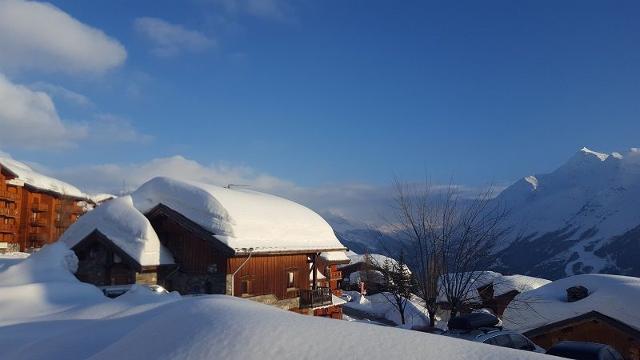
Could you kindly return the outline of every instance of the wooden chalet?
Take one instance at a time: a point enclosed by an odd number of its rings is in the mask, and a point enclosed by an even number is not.
[[[0,252],[27,251],[56,241],[66,229],[80,217],[92,203],[83,193],[73,186],[37,173],[26,165],[9,158],[0,158]]]
[[[204,184],[188,183],[166,178],[157,178],[150,181],[128,197],[112,200],[86,215],[66,233],[64,239],[72,248],[80,259],[78,279],[98,285],[121,285],[135,283],[157,284],[182,294],[224,294],[250,299],[297,312],[340,318],[341,314],[338,283],[341,276],[335,265],[348,260],[344,254],[345,249],[335,237],[329,225],[311,210],[284,199],[251,191],[222,188]],[[136,221],[143,230],[133,230],[131,234],[146,234],[134,242],[129,241],[123,233],[110,235],[109,230],[121,227],[103,223],[105,218],[110,222],[121,221],[117,212],[137,212],[145,221]],[[131,243],[144,243],[147,249],[129,249]],[[92,216],[103,208],[106,215]],[[147,254],[146,261],[139,261],[142,254]],[[134,218],[138,216],[132,213],[125,218]],[[318,241],[313,237],[317,230]]]
[[[640,330],[628,325],[623,322],[605,315],[597,311],[591,311],[580,315],[545,325],[525,332],[524,335],[528,337],[537,344],[546,349],[561,341],[581,341],[601,343],[609,345],[616,349],[625,359],[632,360],[640,360]]]

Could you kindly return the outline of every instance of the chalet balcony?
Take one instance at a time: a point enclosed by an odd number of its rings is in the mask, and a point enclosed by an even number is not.
[[[49,210],[49,209],[48,205],[39,203],[33,203],[31,209],[34,212],[39,213],[44,212],[48,212]]]
[[[15,233],[17,230],[16,226],[17,225],[13,224],[0,223],[0,233]]]
[[[8,201],[13,202],[17,201],[18,196],[16,193],[5,191],[1,191],[0,189],[0,200]]]
[[[312,308],[330,305],[332,305],[332,293],[330,288],[326,287],[319,287],[316,289],[300,289],[300,308]]]
[[[0,208],[0,216],[8,217],[10,218],[14,218],[18,217],[19,214],[17,209],[4,208]]]

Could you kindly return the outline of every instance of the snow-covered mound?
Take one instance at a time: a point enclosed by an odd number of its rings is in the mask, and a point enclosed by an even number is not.
[[[251,248],[256,252],[288,250],[344,250],[344,246],[337,239],[332,229],[323,218],[311,210],[299,204],[279,197],[245,189],[228,188],[202,183],[181,181],[163,177],[157,177],[144,184],[132,194],[135,207],[144,213],[161,204],[170,208],[215,234],[216,238],[236,250]]]
[[[402,325],[401,316],[397,309],[393,304],[395,300],[391,294],[387,293],[380,293],[372,295],[363,296],[358,291],[344,291],[352,297],[352,301],[342,305],[365,313],[374,317],[387,319],[397,325],[407,328],[424,328],[430,325],[429,317],[427,309],[422,305],[423,300],[415,296],[407,301],[405,309],[405,326]]]
[[[583,148],[564,164],[551,173],[525,177],[502,192],[496,199],[510,211],[507,225],[512,228],[511,236],[500,243],[496,270],[509,273],[519,273],[556,279],[572,274],[602,272],[640,276],[640,263],[634,260],[640,255],[640,212],[636,209],[640,198],[640,150],[632,149],[623,155],[616,153],[609,155]]]
[[[54,192],[63,195],[74,197],[80,199],[89,199],[89,196],[84,193],[74,186],[64,182],[44,175],[37,172],[27,165],[8,157],[0,157],[0,166],[16,176],[18,181],[31,186],[34,188],[46,191]]]
[[[149,266],[173,263],[173,259],[169,251],[161,244],[157,235],[147,218],[134,207],[131,196],[125,196],[108,201],[82,217],[68,228],[59,241],[64,242],[71,248],[80,242],[95,230],[99,231],[135,260],[142,266]]]
[[[243,299],[220,295],[183,298],[176,294],[160,295],[138,288],[116,299],[107,299],[93,286],[78,282],[69,271],[73,269],[73,254],[63,242],[46,247],[29,258],[0,272],[0,344],[3,359],[165,359],[169,360],[190,359],[335,359],[345,357],[375,359],[539,359],[548,358],[542,355],[424,333],[301,315]],[[23,273],[30,276],[13,279]],[[31,279],[36,283],[25,283]]]
[[[640,330],[640,313],[637,308],[637,304],[640,297],[640,278],[613,275],[591,274],[582,274],[573,276],[555,281],[537,289],[520,294],[509,305],[505,311],[503,321],[505,327],[518,331],[524,332],[541,326],[581,315],[592,311],[596,311],[627,324]],[[586,298],[573,302],[568,302],[566,289],[576,286],[585,286],[590,293]]]
[[[444,277],[448,275],[448,289],[461,289],[467,286],[468,291],[465,295],[465,300],[469,302],[480,302],[481,298],[478,289],[486,286],[492,284],[494,297],[502,295],[515,290],[521,293],[536,289],[551,282],[545,279],[521,275],[505,275],[492,271],[481,271],[472,273],[462,273],[442,275],[439,281],[440,290],[438,297],[438,302],[447,302],[447,297],[444,282]],[[463,285],[467,283],[470,285]]]
[[[371,265],[379,267],[383,267],[387,264],[392,267],[398,266],[398,262],[394,259],[384,255],[378,254],[351,254],[347,256],[350,261],[350,264],[339,265],[338,268],[344,267],[345,266],[352,265],[369,261]]]

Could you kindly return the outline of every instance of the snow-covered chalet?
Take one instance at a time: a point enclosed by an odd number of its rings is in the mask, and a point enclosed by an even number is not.
[[[341,275],[335,266],[347,262],[346,249],[337,239],[331,227],[317,214],[304,206],[279,197],[245,189],[182,181],[160,176],[147,182],[130,195],[107,201],[81,218],[60,239],[74,250],[79,260],[77,276],[80,280],[102,286],[142,283],[159,285],[182,294],[225,294],[250,299],[299,312],[341,318],[341,311],[338,285]]]

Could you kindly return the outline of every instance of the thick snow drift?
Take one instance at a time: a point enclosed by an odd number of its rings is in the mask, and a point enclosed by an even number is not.
[[[64,242],[71,248],[77,244],[96,229],[115,243],[121,249],[137,261],[142,266],[173,264],[173,259],[170,253],[160,242],[157,235],[146,217],[136,209],[130,196],[124,196],[106,202],[92,211],[86,214],[73,224],[69,228],[62,236],[59,241]]]
[[[345,250],[344,246],[337,239],[332,229],[323,218],[311,210],[299,204],[279,197],[245,189],[226,188],[202,183],[181,181],[164,177],[157,177],[144,184],[132,194],[135,205],[143,214],[161,203],[213,233],[215,237],[236,251],[251,248],[258,252],[304,250]]]
[[[59,180],[38,173],[26,164],[7,157],[0,157],[0,166],[6,169],[11,173],[16,176],[19,181],[38,189],[81,199],[87,199],[90,197],[74,186]]]
[[[503,319],[505,327],[515,330],[524,332],[545,325],[584,314],[592,311],[596,311],[634,327],[640,330],[640,313],[637,309],[637,304],[640,297],[640,279],[622,276],[594,274],[582,274],[573,276],[555,281],[532,291],[525,292],[517,296],[507,308]],[[566,289],[578,285],[586,287],[589,291],[589,295],[585,298],[575,302],[567,302]]]
[[[105,298],[96,287],[78,282],[70,272],[74,266],[74,255],[63,242],[45,247],[29,258],[0,272],[0,344],[3,359],[165,359],[169,360],[190,359],[335,359],[339,358],[394,359],[544,359],[542,355],[418,332],[300,315],[247,300],[220,295],[181,298],[178,294],[158,295],[140,287],[114,300]]]
[[[450,274],[449,289],[462,288],[463,285],[456,285],[456,282],[469,282],[468,289],[466,296],[466,301],[471,302],[480,302],[481,298],[478,289],[487,285],[493,284],[493,293],[494,297],[502,295],[514,290],[521,293],[536,289],[551,282],[545,279],[521,275],[510,275],[506,276],[496,272],[490,271],[480,271],[482,272],[470,273]],[[443,286],[443,277],[439,282],[441,289],[437,301],[444,302],[448,301]]]

